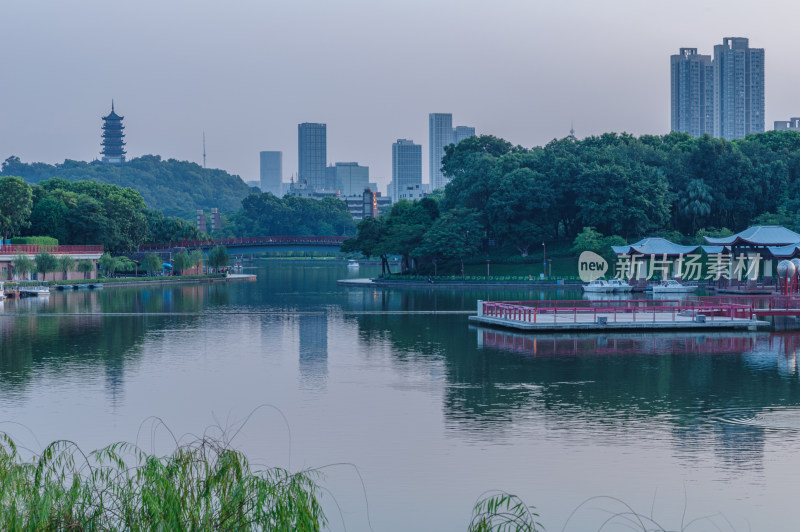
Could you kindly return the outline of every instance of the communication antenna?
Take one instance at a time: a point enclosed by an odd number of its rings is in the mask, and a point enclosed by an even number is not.
[[[206,154],[205,137],[205,133],[203,130],[203,167],[205,170],[206,166]]]

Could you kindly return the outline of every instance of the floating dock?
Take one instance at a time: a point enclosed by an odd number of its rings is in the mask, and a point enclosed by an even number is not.
[[[659,330],[713,330],[736,329],[754,330],[771,325],[767,322],[756,319],[751,306],[731,303],[709,303],[697,301],[688,302],[655,300],[586,301],[548,301],[488,302],[479,300],[477,304],[477,315],[469,318],[470,323],[516,330],[543,332],[624,330],[652,331]]]

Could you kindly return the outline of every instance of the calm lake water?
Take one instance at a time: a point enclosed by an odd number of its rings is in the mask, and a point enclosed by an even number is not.
[[[579,292],[526,290],[370,289],[337,287],[336,279],[377,274],[377,266],[350,273],[344,264],[263,262],[246,271],[258,274],[258,281],[157,287],[128,287],[57,293],[44,300],[5,301],[0,308],[0,428],[35,450],[55,439],[71,439],[90,450],[118,440],[137,441],[147,450],[168,453],[172,436],[153,419],[157,416],[176,437],[224,430],[255,463],[299,469],[323,468],[326,512],[333,530],[465,530],[474,501],[486,490],[505,489],[535,505],[547,530],[598,530],[611,515],[630,511],[610,498],[581,503],[594,496],[616,497],[666,528],[677,529],[700,517],[688,530],[793,530],[797,524],[795,487],[800,476],[800,377],[796,363],[797,333],[523,336],[471,327],[464,312],[429,314],[425,312],[474,310],[476,299],[580,298]],[[631,530],[620,518],[602,530]]]

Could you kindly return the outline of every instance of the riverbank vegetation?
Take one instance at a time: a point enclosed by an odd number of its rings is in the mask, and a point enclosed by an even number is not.
[[[461,271],[463,262],[477,264],[503,255],[536,256],[535,262],[543,263],[546,247],[559,247],[569,256],[583,249],[607,250],[609,245],[633,242],[645,236],[663,236],[679,243],[701,243],[704,235],[730,234],[752,224],[783,225],[796,230],[800,225],[800,132],[774,131],[731,141],[709,137],[693,138],[681,132],[660,136],[609,133],[580,140],[570,137],[553,141],[545,146],[527,149],[492,136],[473,137],[446,148],[441,168],[450,181],[444,190],[422,201],[396,203],[387,215],[379,219],[366,219],[358,225],[358,236],[342,249],[372,256],[402,255],[404,272],[431,273]]]
[[[27,458],[10,437],[2,433],[0,437],[0,527],[4,530],[286,530],[317,531],[326,525],[326,519],[319,502],[319,490],[313,472],[292,473],[279,468],[253,469],[244,455],[220,441],[206,438],[178,446],[172,454],[162,457],[147,453],[133,444],[119,443],[86,454],[72,442],[62,441],[52,443],[40,454]]]
[[[36,185],[31,186],[19,177],[0,177],[0,236],[7,238],[14,236],[28,237],[28,242],[20,241],[16,243],[34,243],[40,245],[72,244],[77,245],[96,244],[113,253],[129,253],[135,251],[141,243],[200,238],[204,236],[190,222],[177,218],[164,216],[161,212],[148,210],[141,195],[133,189],[91,181],[69,181],[59,178],[45,180]]]

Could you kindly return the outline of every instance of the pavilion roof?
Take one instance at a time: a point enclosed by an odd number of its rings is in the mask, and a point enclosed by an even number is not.
[[[629,255],[634,254],[662,256],[663,255],[671,256],[686,255],[694,253],[701,249],[708,254],[722,253],[726,248],[726,246],[720,245],[716,246],[682,245],[674,243],[664,238],[658,237],[649,237],[641,240],[633,244],[621,246],[611,246],[613,251],[619,255]]]
[[[800,234],[781,226],[753,226],[732,236],[726,237],[704,237],[709,244],[724,245],[749,245],[772,246],[787,246],[791,244],[800,243]]]
[[[658,237],[652,237],[643,239],[631,245],[619,246],[611,246],[616,254],[621,255],[639,254],[646,255],[675,255],[690,254],[696,252],[700,246],[696,245],[692,246],[687,246],[676,244],[664,238]]]

